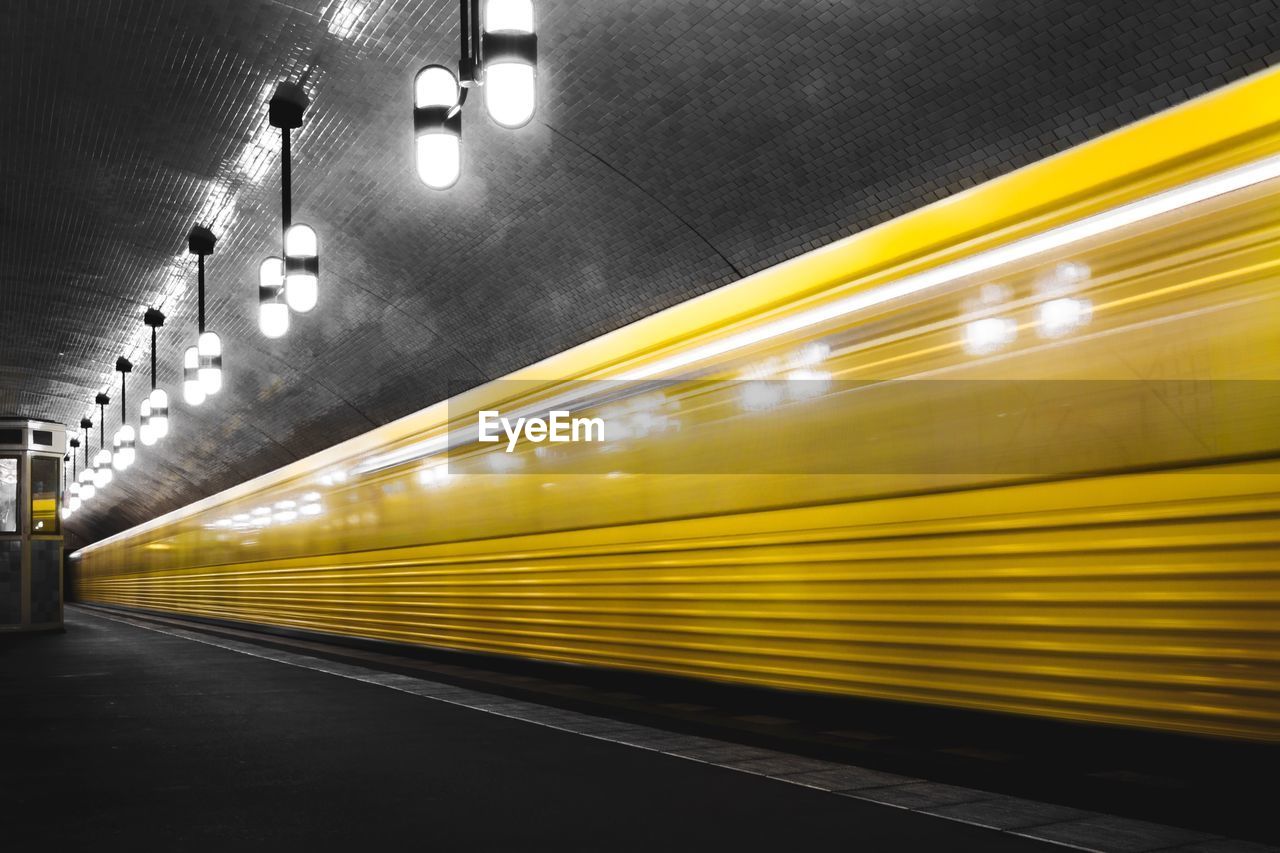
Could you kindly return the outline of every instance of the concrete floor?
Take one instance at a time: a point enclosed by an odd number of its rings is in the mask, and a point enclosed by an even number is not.
[[[184,639],[69,609],[66,634],[0,637],[0,729],[5,745],[5,838],[58,849],[133,847],[137,849],[370,849],[377,845],[438,850],[1055,850],[1033,840],[541,726]]]

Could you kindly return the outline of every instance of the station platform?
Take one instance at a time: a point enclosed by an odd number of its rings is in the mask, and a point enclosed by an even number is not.
[[[440,850],[1042,850],[1065,849],[1252,853],[1273,848],[1208,832],[1119,817],[637,723],[478,690],[428,677],[107,611],[68,606],[65,634],[0,637],[0,727],[7,739],[7,836],[61,848],[219,849],[369,849],[382,845]]]

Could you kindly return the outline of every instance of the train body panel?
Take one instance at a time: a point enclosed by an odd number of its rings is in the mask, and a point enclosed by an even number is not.
[[[81,551],[74,561],[74,593],[83,600],[350,636],[802,690],[938,704],[1260,740],[1280,740],[1280,168],[1280,75],[1270,72],[653,317]],[[564,400],[616,430],[605,445],[479,444],[472,431],[479,410],[543,411]]]

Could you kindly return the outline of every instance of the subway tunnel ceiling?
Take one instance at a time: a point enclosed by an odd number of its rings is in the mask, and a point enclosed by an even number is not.
[[[127,397],[132,420],[149,384],[142,311],[156,304],[169,316],[160,338],[159,381],[170,393],[173,432],[67,524],[73,543],[90,542],[270,470],[632,321],[1116,128],[1275,63],[1280,42],[1280,2],[1009,3],[606,0],[538,0],[540,107],[532,124],[518,131],[500,130],[473,104],[464,112],[464,176],[448,193],[420,185],[412,164],[411,78],[426,62],[457,63],[457,3],[396,0],[132,0],[128,2],[18,1],[3,5],[3,250],[0,254],[0,412],[76,424],[103,387],[112,395],[107,435],[119,425],[117,356],[140,343]],[[279,251],[279,134],[266,124],[265,99],[280,80],[303,81],[313,103],[294,141],[294,219],[315,225],[321,240],[321,305],[278,341],[268,341],[256,329],[256,264]],[[220,241],[208,265],[208,325],[223,337],[225,388],[195,410],[180,401],[181,353],[195,339],[195,267],[184,237],[196,222],[211,225]]]

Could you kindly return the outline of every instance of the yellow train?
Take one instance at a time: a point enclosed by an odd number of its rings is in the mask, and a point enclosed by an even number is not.
[[[1272,741],[1280,739],[1280,258],[1280,74],[1267,72],[636,323],[277,471],[88,547],[73,555],[73,589],[80,600],[356,637],[760,685]],[[560,408],[604,421],[606,442],[478,442],[478,412],[543,413]]]

